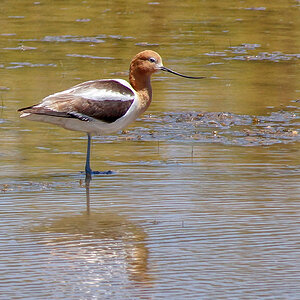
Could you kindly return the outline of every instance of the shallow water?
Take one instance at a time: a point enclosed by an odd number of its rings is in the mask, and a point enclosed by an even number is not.
[[[121,1],[113,4],[105,1],[82,1],[31,2],[27,1],[6,1],[2,11],[0,39],[0,133],[0,299],[7,299],[259,299],[298,299],[300,292],[299,204],[300,194],[299,127],[300,123],[299,82],[299,1],[246,2],[242,1],[186,1],[175,5],[170,1],[159,2]],[[86,187],[82,171],[85,158],[86,138],[83,134],[69,131],[50,125],[20,120],[16,109],[38,102],[47,95],[67,88],[82,81],[100,78],[126,78],[129,61],[138,52],[147,48],[159,51],[167,67],[192,76],[203,75],[207,78],[199,81],[188,80],[167,74],[156,74],[153,78],[154,99],[147,113],[124,132],[114,135],[94,138],[92,148],[92,167],[97,170],[113,170],[113,175],[97,176]]]

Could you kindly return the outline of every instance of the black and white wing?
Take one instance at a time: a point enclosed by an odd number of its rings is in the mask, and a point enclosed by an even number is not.
[[[97,80],[84,82],[64,91],[48,96],[39,104],[20,109],[24,115],[29,114],[33,114],[46,115],[54,117],[75,118],[84,121],[90,121],[94,119],[108,123],[112,123],[124,116],[129,110],[137,96],[132,87],[124,80],[120,79],[114,80]]]

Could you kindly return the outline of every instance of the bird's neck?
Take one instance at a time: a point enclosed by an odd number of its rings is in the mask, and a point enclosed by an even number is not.
[[[150,80],[150,76],[151,75],[147,76],[144,74],[139,74],[137,71],[136,73],[130,72],[129,79],[131,85],[137,93],[139,97],[141,109],[141,113],[143,113],[149,106],[151,102],[152,98],[152,89]]]

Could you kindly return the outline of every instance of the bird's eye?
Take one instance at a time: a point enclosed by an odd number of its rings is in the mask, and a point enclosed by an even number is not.
[[[152,57],[150,57],[149,60],[151,63],[156,63],[156,59]]]

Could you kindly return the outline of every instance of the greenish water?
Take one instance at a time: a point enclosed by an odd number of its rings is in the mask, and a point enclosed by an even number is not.
[[[299,241],[300,158],[299,143],[300,108],[299,103],[299,1],[186,1],[182,2],[116,1],[3,1],[0,22],[0,225],[0,299],[293,299],[299,299],[300,256]],[[87,190],[81,171],[84,167],[86,139],[83,133],[67,131],[54,126],[21,120],[15,110],[38,102],[46,96],[84,81],[101,78],[127,78],[129,63],[133,55],[145,49],[151,49],[160,53],[166,66],[190,76],[207,76],[202,81],[193,81],[162,73],[153,76],[153,101],[146,114],[123,133],[94,138],[92,149],[92,167],[96,170],[114,170],[114,175],[94,177]]]

